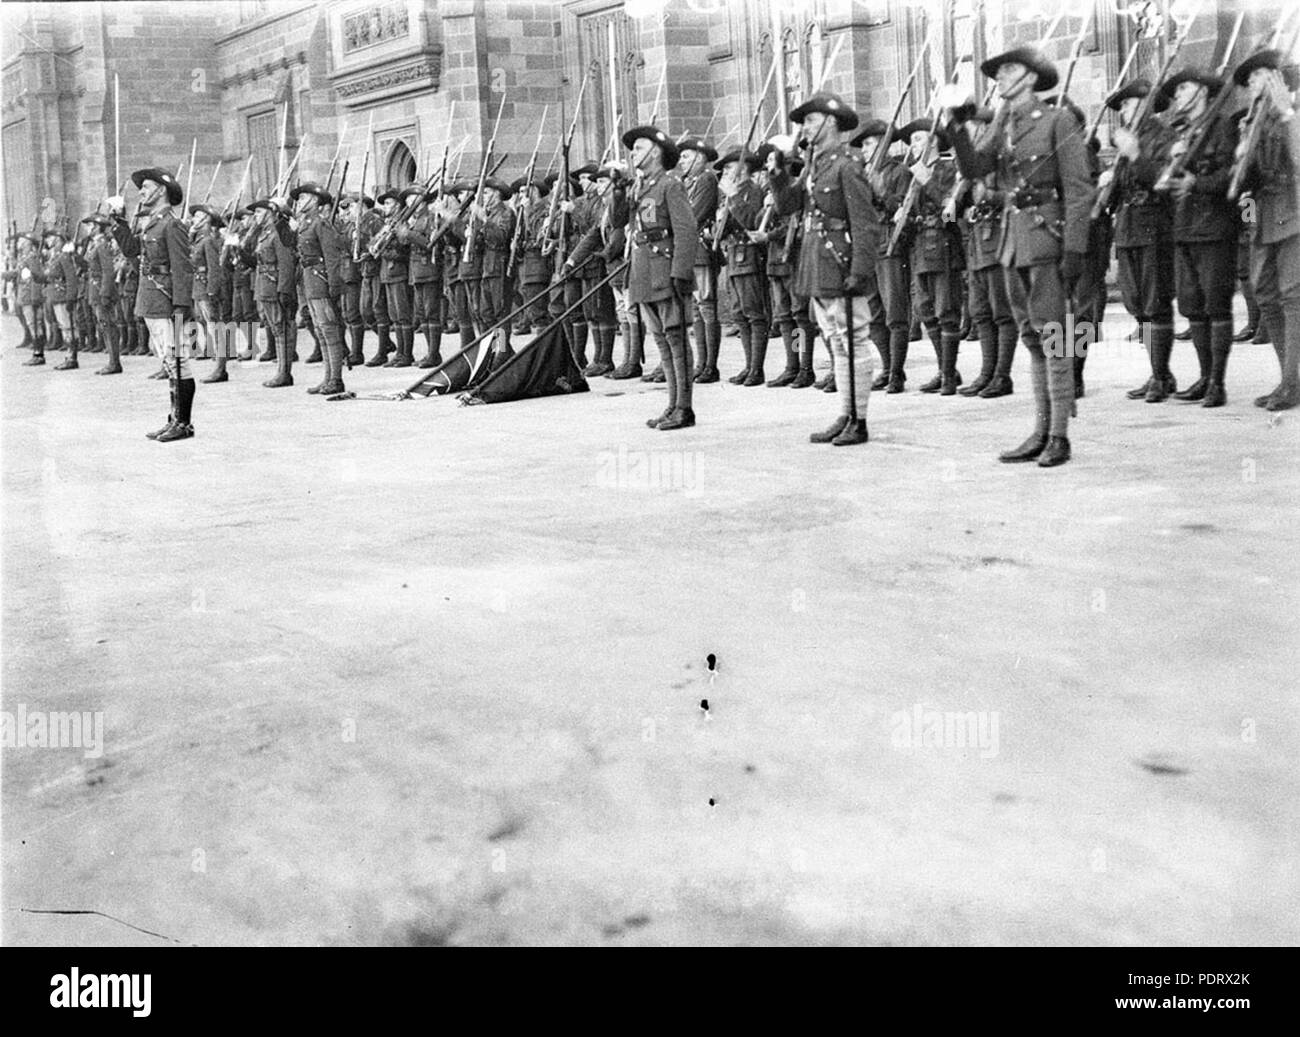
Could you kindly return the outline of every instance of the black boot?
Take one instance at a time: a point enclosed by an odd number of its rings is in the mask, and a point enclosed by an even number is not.
[[[1219,321],[1210,324],[1211,364],[1211,371],[1202,405],[1211,408],[1224,406],[1227,401],[1225,385],[1227,364],[1233,340],[1231,321]]]
[[[170,427],[160,432],[155,439],[158,443],[191,438],[195,435],[192,423],[192,405],[195,393],[195,382],[193,378],[185,378],[177,382],[177,417]]]
[[[909,349],[909,342],[906,328],[898,328],[890,330],[890,355],[891,363],[889,375],[889,382],[886,390],[887,394],[897,394],[905,391],[906,374],[904,369]]]
[[[624,362],[608,376],[613,380],[627,380],[640,377],[642,373],[643,351],[643,326],[638,322],[629,322],[622,326],[625,351]]]
[[[120,343],[119,330],[117,324],[108,324],[103,327],[107,348],[107,363],[95,373],[101,375],[108,375],[122,373],[122,369],[120,361]]]
[[[785,367],[781,374],[766,383],[770,387],[785,387],[790,385],[797,377],[799,373],[799,358],[798,351],[795,345],[795,327],[792,321],[781,324],[780,330],[785,351]]]
[[[437,367],[442,363],[441,352],[441,327],[431,323],[426,323],[422,326],[426,344],[426,355],[422,357],[417,366],[423,369],[429,369]]]
[[[585,321],[571,323],[572,339],[572,351],[574,360],[580,371],[588,366],[588,361],[586,349],[588,338],[588,326]]]
[[[1153,372],[1142,385],[1126,392],[1126,397],[1131,400],[1138,400],[1145,399],[1157,380],[1155,373],[1157,369],[1156,358],[1155,336],[1152,324],[1145,322],[1139,322],[1137,329],[1137,341],[1146,342],[1150,353],[1149,361]],[[1172,344],[1172,326],[1170,326],[1171,336],[1171,346]]]
[[[704,319],[701,311],[697,305],[691,329],[691,334],[695,347],[695,356],[696,364],[692,376],[692,381],[697,383],[707,367],[707,342]]]
[[[364,366],[372,368],[385,366],[387,360],[393,349],[390,334],[390,325],[377,325],[376,329],[378,341],[377,346],[377,353],[370,360],[365,361]]]
[[[824,431],[812,433],[809,438],[811,443],[831,443],[841,434],[849,423],[849,415],[840,415],[833,424]]]
[[[1063,464],[1070,460],[1071,454],[1070,442],[1068,438],[1063,436],[1050,436],[1045,447],[1038,456],[1037,463],[1039,467],[1051,467]]]
[[[873,340],[880,355],[881,361],[880,373],[873,381],[871,387],[872,391],[884,390],[889,385],[891,365],[891,353],[888,329],[877,340]]]
[[[263,383],[264,387],[271,388],[291,387],[294,383],[291,371],[295,353],[293,343],[296,336],[295,317],[293,313],[289,313],[278,328],[277,372],[273,377]]]
[[[799,371],[794,380],[790,383],[790,387],[796,389],[809,387],[815,384],[815,377],[813,369],[813,361],[816,333],[814,328],[805,326],[799,328]]]
[[[354,324],[348,326],[348,333],[351,347],[348,360],[351,366],[355,367],[365,365],[365,359],[363,351],[365,328],[364,324]]]
[[[997,343],[997,327],[989,321],[982,321],[977,324],[976,329],[981,351],[981,368],[979,376],[970,383],[958,390],[961,395],[969,397],[979,395],[992,380],[996,365],[998,348]]]
[[[1174,337],[1176,341],[1186,341],[1194,339],[1192,327],[1189,324],[1189,327],[1180,332],[1176,333]]]
[[[839,446],[860,444],[870,441],[865,418],[848,419],[838,435],[831,440],[832,445]]]
[[[939,371],[932,379],[919,388],[922,393],[938,393],[943,385],[942,371],[943,367],[943,352],[940,332],[936,330],[928,334],[932,343]]]
[[[614,326],[592,326],[591,333],[594,339],[595,347],[595,359],[583,372],[586,377],[597,377],[605,375],[613,371],[612,355],[614,344]]]
[[[746,323],[739,326],[738,331],[744,356],[744,368],[735,375],[727,379],[730,384],[743,385],[749,377],[752,353],[752,345],[751,326]]]
[[[313,341],[313,349],[310,355],[306,358],[305,363],[310,364],[321,363],[323,359],[321,334],[313,322],[309,329],[310,334]]]
[[[721,378],[718,365],[722,335],[721,322],[715,321],[705,323],[705,338],[707,354],[705,360],[705,369],[699,381],[703,384],[719,382]]]
[[[1013,450],[1005,452],[999,455],[999,460],[1005,463],[1015,463],[1032,461],[1038,458],[1047,446],[1049,437],[1045,429],[1034,433],[1025,441]]]
[[[1211,366],[1210,326],[1208,321],[1197,321],[1190,325],[1191,337],[1195,349],[1201,376],[1187,389],[1171,394],[1174,399],[1186,402],[1198,402],[1205,398]],[[1174,335],[1175,340],[1179,339],[1179,335]]]
[[[748,376],[743,383],[747,387],[760,386],[765,384],[765,374],[764,370],[765,358],[769,340],[769,328],[766,321],[760,320],[753,322],[750,327],[751,350]]]
[[[956,366],[959,345],[962,340],[959,336],[948,332],[941,332],[941,383],[939,394],[945,396],[951,396],[957,392],[957,388],[961,383],[961,378]]]
[[[1169,324],[1160,325],[1152,324],[1149,328],[1153,373],[1145,399],[1148,403],[1164,402],[1178,388],[1169,366],[1173,344],[1173,326]]]
[[[68,357],[60,364],[55,366],[54,371],[79,369],[78,356],[78,344],[75,337],[70,336],[67,341]]]
[[[166,423],[160,429],[146,434],[146,438],[157,440],[159,436],[170,430],[177,420],[178,410],[178,398],[177,383],[176,379],[171,379],[169,392],[170,398],[170,409]]]

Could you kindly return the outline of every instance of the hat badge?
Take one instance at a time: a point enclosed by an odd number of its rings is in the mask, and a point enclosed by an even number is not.
[[[827,101],[827,106],[832,109],[836,109],[839,107],[839,103],[833,98]]]

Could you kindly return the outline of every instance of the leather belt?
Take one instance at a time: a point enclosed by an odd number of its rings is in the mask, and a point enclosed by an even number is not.
[[[1043,190],[1022,190],[1014,192],[1011,199],[1018,208],[1029,208],[1058,201],[1059,196],[1055,189],[1047,189]]]
[[[664,240],[671,236],[671,231],[666,228],[659,228],[646,231],[639,231],[634,236],[634,242],[637,244],[645,244]]]

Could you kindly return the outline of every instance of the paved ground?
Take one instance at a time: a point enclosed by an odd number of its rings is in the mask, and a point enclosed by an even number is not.
[[[1116,341],[1091,360],[1070,465],[1051,471],[995,463],[1029,428],[1026,361],[1016,364],[1018,395],[997,401],[874,395],[869,446],[840,450],[806,443],[834,412],[829,398],[809,391],[701,387],[696,429],[660,435],[641,423],[662,408],[662,389],[599,380],[587,396],[465,409],[446,399],[325,404],[301,390],[261,389],[268,365],[244,365],[224,387],[199,386],[196,440],[161,446],[142,437],[165,417],[166,391],[136,358],[120,378],[22,368],[9,318],[3,320],[4,710],[103,712],[104,750],[5,748],[3,937],[7,943],[678,943],[682,942],[1230,944],[1300,940],[1296,688],[1300,413],[1271,416],[1249,405],[1277,373],[1269,346],[1238,349],[1223,410],[1124,401],[1145,367],[1139,348]],[[361,390],[402,387],[410,375],[367,371],[351,380]],[[916,349],[911,386],[929,376],[933,361]],[[32,910],[96,910],[120,919],[28,913]],[[1191,347],[1178,345],[1175,371],[1191,374]]]

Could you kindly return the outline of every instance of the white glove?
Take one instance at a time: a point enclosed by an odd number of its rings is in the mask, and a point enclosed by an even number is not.
[[[238,245],[240,240],[237,234],[231,233],[227,233],[223,240],[225,245],[232,246]]]
[[[290,217],[288,220],[288,225],[291,231],[296,232],[298,228],[299,224],[296,218]]]
[[[907,168],[913,177],[923,186],[928,184],[933,175],[933,168],[922,162],[917,162]]]
[[[107,203],[110,212],[119,213],[123,213],[125,209],[125,200],[123,196],[113,196],[107,199]]]
[[[69,241],[62,248],[63,253],[72,253],[74,250],[74,246],[73,242]]]
[[[30,281],[32,276],[31,271],[25,267],[21,272],[21,279],[24,281]]]

